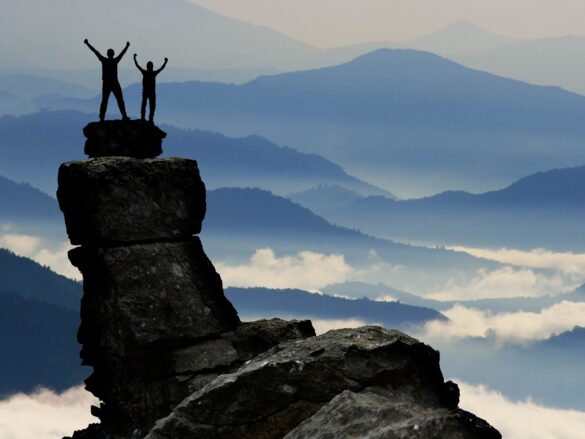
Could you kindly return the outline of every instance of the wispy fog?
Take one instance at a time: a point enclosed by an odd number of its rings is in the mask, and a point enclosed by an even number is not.
[[[507,344],[524,344],[535,341],[544,340],[572,329],[577,326],[585,326],[585,302],[572,302],[564,301],[537,312],[523,312],[495,313],[465,307],[458,305],[442,313],[450,320],[428,322],[417,336],[431,343],[438,340],[455,340],[470,337],[488,338],[498,345]]]
[[[562,410],[539,405],[529,399],[517,402],[510,400],[500,393],[481,385],[472,385],[456,379],[461,389],[461,407],[485,419],[501,431],[505,439],[581,439],[585,430],[585,413],[574,410]],[[80,429],[97,420],[90,415],[90,406],[96,403],[95,399],[81,387],[76,387],[58,395],[48,390],[42,390],[30,395],[19,394],[0,401],[0,436],[4,439],[53,439],[69,435],[74,431]]]
[[[97,403],[94,397],[80,386],[70,389],[65,392],[58,394],[46,389],[42,389],[32,394],[17,394],[0,401],[0,438],[5,439],[53,439],[71,435],[73,431],[85,428],[90,423],[99,422],[90,413],[90,406]]]
[[[42,265],[50,267],[54,271],[69,278],[77,280],[81,280],[81,273],[68,261],[67,252],[73,247],[67,242],[53,243],[39,236],[35,236],[15,233],[10,233],[9,226],[6,225],[1,228],[9,233],[4,233],[0,232],[0,247],[9,249],[17,255],[27,257],[37,262]]]
[[[450,249],[457,251],[462,251],[478,257],[497,261],[502,263],[522,266],[534,268],[544,268],[557,270],[567,274],[579,275],[585,278],[585,254],[581,253],[563,252],[555,252],[540,248],[528,251],[508,248],[495,249],[477,248],[457,246],[451,246]]]
[[[493,249],[454,246],[449,248],[456,251],[462,251],[478,257],[508,265],[496,270],[478,270],[472,278],[453,278],[447,284],[436,289],[429,296],[437,300],[468,300],[488,298],[534,297],[564,293],[570,293],[585,282],[585,253],[555,252],[540,248],[529,251],[509,248]]]
[[[540,405],[528,399],[524,401],[515,402],[508,399],[500,393],[481,385],[472,385],[455,380],[459,384],[461,392],[461,408],[470,411],[480,417],[484,418],[498,429],[506,439],[582,439],[585,431],[585,412],[573,410],[566,410],[551,408]]]
[[[309,251],[300,252],[296,255],[285,255],[281,257],[277,256],[271,248],[259,249],[253,254],[248,263],[240,265],[230,265],[220,262],[215,265],[221,275],[225,286],[281,288],[298,288],[308,290],[319,289],[330,283],[345,282],[354,270],[347,263],[343,255],[335,254],[328,255]]]
[[[536,297],[572,291],[583,283],[582,276],[568,275],[560,272],[542,273],[531,269],[506,266],[495,270],[480,269],[471,277],[452,278],[444,285],[439,287],[427,297],[437,300],[447,301],[452,300],[470,300],[492,298]]]

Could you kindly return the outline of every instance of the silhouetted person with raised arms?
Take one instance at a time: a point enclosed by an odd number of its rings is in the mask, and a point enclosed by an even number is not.
[[[141,72],[143,76],[143,88],[141,110],[141,120],[145,120],[145,116],[147,101],[148,100],[150,105],[149,118],[149,122],[153,123],[154,114],[156,107],[156,77],[166,66],[169,58],[165,58],[162,66],[157,70],[153,70],[153,62],[149,61],[147,64],[147,70],[141,68],[137,61],[137,54],[134,54],[134,61],[136,66]]]
[[[117,101],[120,112],[123,120],[129,120],[126,111],[121,87],[118,78],[118,72],[117,70],[118,64],[131,44],[127,42],[125,47],[116,58],[113,49],[108,49],[106,58],[102,55],[85,39],[84,42],[94,53],[98,58],[102,64],[102,78],[103,82],[102,91],[102,98],[99,117],[101,122],[104,120],[107,108],[108,101],[110,93],[113,93]]]

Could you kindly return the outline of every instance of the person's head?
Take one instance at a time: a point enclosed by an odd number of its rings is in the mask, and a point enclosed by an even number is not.
[[[150,60],[147,64],[147,70],[152,71],[153,69],[153,62],[151,61]]]
[[[115,54],[114,50],[110,48],[109,50],[108,48],[107,54],[108,58],[113,58]]]

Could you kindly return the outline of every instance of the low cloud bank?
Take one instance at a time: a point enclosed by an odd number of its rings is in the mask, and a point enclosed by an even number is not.
[[[555,409],[539,405],[529,399],[519,402],[514,402],[508,399],[500,393],[489,389],[482,385],[478,386],[472,385],[455,380],[459,385],[461,392],[461,400],[460,407],[473,413],[489,422],[502,433],[503,438],[510,439],[583,439],[585,430],[585,412],[570,410]]]
[[[518,402],[511,401],[502,394],[481,385],[472,385],[456,379],[461,389],[461,408],[469,411],[486,420],[499,430],[505,439],[582,439],[585,428],[585,412],[551,408],[539,405],[529,399]],[[96,403],[95,399],[81,387],[76,387],[60,394],[45,390],[41,390],[30,395],[18,394],[0,402],[0,438],[5,439],[53,439],[71,435],[73,431],[84,428],[90,423],[98,421],[89,414],[90,406]]]
[[[480,248],[457,246],[450,246],[449,249],[466,252],[474,256],[492,260],[502,263],[534,268],[544,268],[558,270],[567,273],[572,273],[581,274],[585,272],[585,254],[568,252],[554,252],[543,248],[539,248],[528,251],[522,250],[505,248],[497,249]]]
[[[76,430],[82,429],[91,423],[100,422],[90,414],[90,408],[92,404],[97,404],[97,400],[80,386],[58,394],[46,389],[42,389],[32,394],[16,394],[0,402],[0,438],[5,439],[53,439],[71,435]]]
[[[0,247],[8,249],[18,255],[30,258],[42,265],[50,267],[55,272],[72,279],[81,280],[81,274],[68,260],[67,253],[73,246],[66,242],[51,245],[45,241],[42,237],[20,234],[6,233],[0,235]]]
[[[551,274],[545,274],[537,272],[529,268],[522,268],[507,266],[499,269],[489,271],[485,269],[477,270],[471,279],[463,278],[454,278],[426,297],[441,301],[462,300],[471,300],[491,298],[537,297],[573,291],[583,283],[583,275],[569,274],[558,271]]]
[[[328,284],[343,282],[347,281],[354,270],[346,262],[344,256],[339,254],[325,254],[308,251],[303,251],[295,255],[285,255],[281,257],[277,256],[273,250],[269,248],[257,249],[248,263],[239,265],[229,265],[222,262],[217,262],[216,267],[226,286],[247,287],[286,288],[296,288],[308,290],[315,290],[323,287]]]
[[[440,300],[459,300],[489,298],[532,297],[570,292],[585,283],[585,254],[581,253],[561,252],[555,252],[540,248],[529,251],[505,248],[497,249],[452,246],[448,249],[469,253],[474,256],[495,261],[508,265],[496,270],[478,270],[472,279],[452,279],[449,283],[432,294],[431,297]]]
[[[554,335],[571,330],[576,326],[585,326],[585,302],[572,302],[564,301],[537,312],[523,312],[493,313],[489,311],[479,310],[458,305],[442,313],[450,320],[446,321],[432,321],[425,324],[421,332],[417,336],[427,341],[461,339],[467,337],[489,338],[497,344],[524,344],[534,341],[547,339]]]

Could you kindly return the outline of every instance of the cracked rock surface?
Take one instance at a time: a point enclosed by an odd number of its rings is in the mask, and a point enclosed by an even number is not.
[[[59,170],[59,188],[57,194],[60,207],[64,214],[67,230],[71,243],[75,245],[113,245],[136,242],[178,239],[200,233],[206,207],[205,187],[200,177],[197,163],[193,160],[177,158],[140,160],[126,157],[109,157],[81,161],[75,161],[62,164]]]
[[[371,387],[377,387],[416,397],[423,406],[429,400],[438,407],[456,414],[458,399],[452,383],[445,383],[439,367],[439,353],[428,346],[398,331],[374,327],[331,331],[321,336],[293,342],[283,343],[246,363],[235,373],[221,375],[178,405],[168,417],[158,421],[146,439],[216,438],[281,438],[296,428],[304,421],[311,418],[338,395],[345,391],[359,393]],[[494,435],[477,437],[499,437],[493,428]]]
[[[162,153],[162,140],[166,137],[166,133],[154,125],[143,121],[137,120],[124,121],[120,120],[107,120],[109,121],[94,122],[87,125],[83,130],[86,139],[85,148],[85,153],[91,158],[97,157],[118,156],[124,156],[138,158],[152,158],[156,157]]]
[[[345,438],[378,439],[498,439],[502,436],[486,422],[463,410],[443,406],[432,394],[426,395],[420,392],[397,391],[386,387],[372,387],[358,393],[347,390],[338,395],[315,414],[286,435],[284,439],[328,439]]]
[[[200,232],[206,209],[205,189],[196,161],[176,158],[156,159],[165,134],[153,125],[134,121],[109,121],[86,126],[86,152],[95,159],[65,163],[60,167],[58,197],[71,242],[81,246],[69,252],[70,261],[83,273],[84,285],[78,339],[82,345],[81,361],[95,369],[84,384],[101,402],[91,410],[101,421],[73,434],[73,439],[162,439],[249,438],[253,439],[340,438],[500,438],[499,433],[485,422],[457,408],[459,395],[457,385],[443,380],[438,351],[398,331],[372,327],[332,331],[317,337],[310,321],[264,320],[242,323],[231,303],[225,298],[221,279],[196,236]]]

